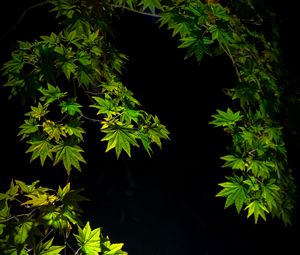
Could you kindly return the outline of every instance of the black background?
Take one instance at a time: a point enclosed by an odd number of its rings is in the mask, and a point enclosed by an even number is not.
[[[158,115],[161,121],[169,129],[171,141],[163,143],[163,151],[156,148],[154,156],[150,159],[142,150],[133,150],[132,158],[122,157],[117,161],[113,152],[104,153],[104,145],[100,144],[99,127],[88,124],[88,132],[86,136],[85,155],[88,162],[82,173],[74,172],[73,183],[75,187],[84,187],[84,194],[92,200],[81,205],[85,208],[84,216],[95,227],[101,226],[105,234],[109,235],[113,242],[125,242],[124,248],[130,255],[229,254],[295,254],[294,250],[298,250],[297,236],[299,223],[298,208],[292,226],[286,227],[276,219],[254,225],[253,218],[246,220],[245,211],[238,215],[233,207],[224,210],[224,199],[214,197],[219,190],[217,183],[222,182],[229,170],[221,168],[220,156],[224,155],[230,140],[225,137],[222,131],[207,124],[217,108],[225,109],[230,101],[222,92],[222,87],[231,87],[235,76],[231,63],[225,57],[211,58],[205,57],[200,65],[193,59],[183,60],[185,52],[177,48],[178,43],[165,28],[158,29],[155,18],[142,16],[124,11],[114,23],[115,35],[114,44],[129,57],[122,79],[127,87],[132,90],[147,112]],[[42,184],[63,185],[65,177],[64,169],[50,168],[41,169],[38,162],[29,163],[30,155],[24,154],[27,146],[16,137],[18,126],[23,122],[23,115],[28,109],[21,107],[18,101],[7,101],[8,90],[1,88],[0,112],[1,116],[1,174],[0,185],[1,191],[12,177],[32,181],[36,178],[40,179]],[[1,7],[1,22],[2,28],[0,60],[2,64],[7,60],[17,40],[34,40],[37,36],[48,34],[55,26],[54,14],[48,14],[48,5],[29,10],[18,25],[13,28],[25,9],[37,1],[10,1]],[[286,65],[291,71],[292,79],[298,79],[298,64],[299,52],[293,31],[297,30],[297,16],[294,8],[274,4],[281,33],[281,44],[284,50]],[[290,161],[297,183],[299,183],[299,165],[297,161],[299,146],[295,137],[288,133],[287,145]]]

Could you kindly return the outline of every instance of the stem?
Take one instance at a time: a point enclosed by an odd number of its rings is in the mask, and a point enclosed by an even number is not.
[[[242,81],[240,75],[240,74],[235,61],[228,47],[227,46],[226,44],[224,47],[224,45],[220,43],[220,45],[224,51],[228,56],[231,60],[235,69],[239,82],[241,82]]]
[[[115,8],[121,8],[126,10],[129,11],[140,14],[153,17],[160,18],[161,18],[161,15],[157,14],[148,13],[141,11],[129,8],[129,7],[124,6],[120,5],[112,4],[111,6]]]
[[[86,119],[95,123],[96,122],[102,122],[100,120],[91,118],[84,115],[82,115],[80,116]]]
[[[19,218],[20,217],[24,217],[24,216],[28,217],[38,209],[35,209],[30,212],[25,214],[21,214],[13,216],[2,221],[3,222],[7,222],[13,219],[17,220],[15,221],[19,221],[18,217]]]
[[[5,33],[3,35],[0,39],[1,42],[9,33],[10,33],[20,24],[27,13],[29,11],[35,8],[41,7],[42,6],[48,3],[49,2],[40,2],[42,3],[38,3],[31,6],[25,9],[15,24]]]

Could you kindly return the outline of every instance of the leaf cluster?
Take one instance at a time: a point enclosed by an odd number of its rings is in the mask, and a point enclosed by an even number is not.
[[[72,190],[69,182],[62,188],[59,186],[57,190],[50,189],[39,185],[39,181],[28,184],[18,180],[12,180],[9,189],[4,193],[0,193],[0,248],[3,254],[18,254],[27,255],[31,254],[48,255],[54,255],[65,254],[70,251],[74,254],[110,254],[112,255],[117,254],[128,254],[121,250],[123,244],[111,244],[108,237],[104,237],[99,228],[92,230],[88,221],[84,226],[80,219],[82,211],[77,203],[89,200],[80,194],[81,190]],[[77,234],[73,233],[75,228],[77,228]]]

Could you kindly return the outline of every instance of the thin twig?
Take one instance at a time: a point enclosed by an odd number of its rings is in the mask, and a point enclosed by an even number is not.
[[[161,18],[161,15],[157,14],[148,13],[146,12],[140,11],[133,9],[130,8],[125,6],[113,4],[111,6],[115,8],[119,8],[123,9],[136,13],[148,16],[159,18]]]
[[[95,123],[96,122],[101,122],[101,120],[91,118],[86,116],[82,114],[81,117],[85,118],[86,119]]]
[[[35,8],[41,7],[42,6],[48,3],[49,2],[40,2],[42,3],[38,3],[31,6],[25,9],[15,24],[16,25],[14,25],[5,33],[4,33],[0,39],[1,42],[9,33],[10,33],[20,24],[27,13],[29,11]]]

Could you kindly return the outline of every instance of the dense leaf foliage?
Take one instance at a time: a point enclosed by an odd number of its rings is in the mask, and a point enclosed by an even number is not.
[[[225,208],[235,203],[238,213],[243,208],[248,211],[248,217],[254,215],[256,223],[259,217],[266,220],[265,214],[270,214],[279,218],[286,224],[290,224],[295,201],[295,186],[293,177],[288,166],[287,155],[280,120],[280,114],[284,109],[282,96],[284,91],[284,74],[278,42],[276,27],[268,27],[263,23],[264,19],[272,19],[272,13],[256,6],[257,1],[232,1],[222,4],[217,1],[162,1],[158,4],[154,1],[142,1],[142,5],[137,1],[114,1],[119,5],[127,6],[126,8],[143,12],[147,6],[149,12],[158,17],[159,26],[164,26],[173,31],[173,36],[178,38],[179,42],[178,48],[186,48],[186,58],[194,56],[200,62],[205,55],[214,56],[225,54],[230,58],[236,73],[236,83],[230,88],[224,88],[224,92],[232,98],[233,104],[226,111],[218,110],[210,124],[223,128],[227,135],[232,136],[232,144],[228,155],[221,157],[225,162],[224,167],[232,168],[232,175],[227,177],[228,181],[219,185],[223,188],[216,196],[226,197]],[[265,35],[260,27],[270,32]],[[156,4],[155,8],[151,5]]]
[[[106,152],[114,150],[118,159],[123,152],[131,157],[133,148],[142,147],[151,157],[154,143],[162,149],[162,140],[169,140],[169,132],[156,116],[145,112],[132,92],[122,82],[122,73],[127,57],[118,51],[111,42],[111,20],[121,9],[156,17],[158,25],[167,27],[178,40],[178,48],[186,49],[186,58],[194,57],[200,62],[205,55],[214,56],[225,55],[230,58],[236,74],[236,81],[231,88],[224,88],[224,92],[231,97],[233,103],[225,111],[218,109],[210,124],[222,128],[232,141],[228,154],[221,157],[225,167],[232,169],[225,182],[219,184],[222,188],[216,197],[226,197],[225,208],[234,205],[238,213],[247,210],[247,217],[254,216],[255,224],[261,218],[267,221],[267,215],[278,217],[286,224],[290,224],[294,205],[295,184],[288,163],[280,114],[285,109],[282,100],[284,75],[274,26],[268,29],[262,20],[272,18],[271,14],[256,6],[257,1],[245,0],[240,1],[158,0],[48,0],[50,11],[56,13],[60,31],[41,36],[33,42],[19,41],[17,49],[12,52],[11,59],[4,64],[2,70],[7,82],[3,85],[10,88],[11,98],[17,96],[30,105],[18,134],[29,145],[26,152],[31,154],[31,161],[39,159],[42,167],[49,160],[54,166],[61,163],[70,177],[72,168],[80,171],[85,160],[83,147],[86,121],[90,121],[99,127],[99,140],[107,143]],[[0,247],[4,254],[60,254],[69,250],[74,254],[127,254],[121,250],[123,244],[111,244],[109,237],[103,237],[100,228],[92,229],[89,222],[83,224],[80,220],[81,211],[78,202],[86,199],[76,190],[71,190],[70,183],[56,191],[49,188],[38,186],[38,180],[29,185],[19,180],[12,180],[9,191],[0,194]],[[265,36],[259,26],[271,32]],[[73,233],[76,225],[77,232]]]

